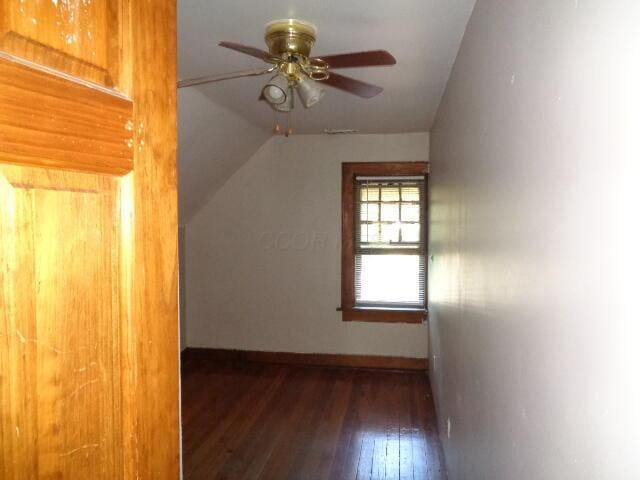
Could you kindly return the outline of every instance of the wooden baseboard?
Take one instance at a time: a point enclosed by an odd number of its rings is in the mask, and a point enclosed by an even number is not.
[[[188,347],[181,354],[183,362],[194,360],[219,361],[235,361],[290,364],[299,365],[353,368],[386,369],[401,370],[424,371],[428,370],[428,358],[414,358],[362,355],[275,352],[234,350],[224,349],[194,348]]]

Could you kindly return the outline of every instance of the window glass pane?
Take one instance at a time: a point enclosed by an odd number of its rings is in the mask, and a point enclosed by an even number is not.
[[[399,204],[395,203],[389,204],[381,204],[381,220],[386,221],[399,222]]]
[[[392,224],[381,224],[381,241],[385,243],[394,242],[399,242],[400,224],[396,223]]]
[[[420,208],[418,204],[401,204],[401,217],[402,221],[414,221],[416,222],[420,220]]]
[[[402,224],[402,242],[420,242],[420,224]]]
[[[381,189],[381,201],[400,201],[400,188],[397,186],[382,186]]]
[[[378,221],[378,203],[362,203],[360,211],[361,221]]]
[[[379,232],[379,224],[377,223],[375,224],[361,224],[360,229],[361,227],[361,237],[360,239],[361,243],[376,243],[380,241]]]
[[[403,187],[402,188],[402,200],[405,201],[419,201],[419,190],[417,186],[405,186]]]
[[[376,187],[362,187],[360,191],[361,193],[361,201],[378,201],[379,199],[379,190],[378,186],[374,186]]]
[[[420,305],[422,301],[421,263],[419,255],[357,255],[356,264],[356,304],[388,304],[399,303],[411,305]]]
[[[422,212],[422,191],[417,183],[386,183],[382,182],[361,183],[359,187],[359,222],[356,226],[358,233],[356,249],[387,249],[409,248],[418,250],[422,248],[421,243],[420,225]]]

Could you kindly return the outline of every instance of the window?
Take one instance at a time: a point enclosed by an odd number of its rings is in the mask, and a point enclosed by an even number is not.
[[[425,318],[426,292],[425,278],[426,252],[426,187],[427,164],[423,162],[404,162],[400,163],[343,163],[343,184],[342,307],[343,320],[419,323]]]

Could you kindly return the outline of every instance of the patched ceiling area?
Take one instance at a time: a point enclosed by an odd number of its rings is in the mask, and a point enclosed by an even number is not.
[[[228,41],[267,49],[264,40],[264,25],[270,21],[283,18],[296,18],[312,22],[318,28],[317,39],[311,55],[318,56],[367,50],[386,49],[397,59],[396,66],[340,69],[339,73],[383,87],[384,91],[374,98],[364,99],[327,86],[323,99],[311,109],[306,109],[298,101],[289,119],[295,134],[321,133],[326,129],[354,129],[362,133],[392,133],[429,131],[453,64],[475,0],[322,0],[178,0],[178,78],[184,79],[266,66],[261,60],[217,46],[220,41]],[[233,173],[267,140],[276,121],[286,125],[286,114],[276,114],[266,103],[258,101],[261,88],[269,80],[268,76],[250,77],[179,89],[179,114],[180,222],[186,223]]]

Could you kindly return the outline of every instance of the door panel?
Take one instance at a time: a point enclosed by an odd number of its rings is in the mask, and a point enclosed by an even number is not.
[[[179,472],[177,266],[175,2],[168,0],[30,0],[0,0],[0,476],[3,480],[44,479],[177,479]]]
[[[114,479],[121,476],[123,456],[120,420],[121,410],[120,325],[129,319],[121,317],[120,253],[123,249],[118,186],[118,178],[67,172],[55,172],[4,165],[0,167],[0,194],[4,200],[0,208],[2,231],[2,309],[4,316],[0,332],[7,353],[1,360],[10,367],[10,374],[2,376],[3,431],[15,433],[15,438],[3,440],[5,478],[85,478],[86,472],[96,471],[92,478]]]
[[[126,16],[126,1],[58,0],[0,0],[0,12],[2,20],[0,47],[3,51],[23,59],[67,73],[108,87],[116,85],[122,60],[120,55],[124,41],[124,20]]]
[[[105,91],[93,89],[63,77],[0,58],[0,154],[5,161],[51,167],[98,172],[125,173],[132,169],[133,148],[133,103],[129,100]]]

